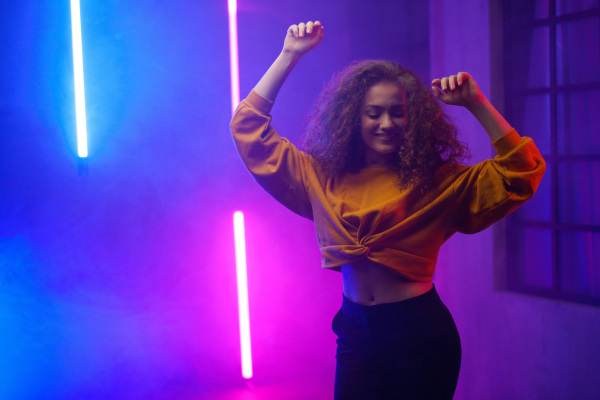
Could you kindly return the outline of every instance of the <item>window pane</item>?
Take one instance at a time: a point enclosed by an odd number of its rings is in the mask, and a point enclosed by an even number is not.
[[[600,194],[600,162],[564,162],[558,164],[558,184],[560,189],[558,206],[559,210],[559,222],[580,224],[587,225],[600,225]]]
[[[514,249],[512,252],[509,250],[509,270],[517,272],[517,281],[523,285],[542,288],[553,288],[552,267],[552,231],[547,229],[520,227],[511,230],[509,236],[509,249]]]
[[[558,153],[566,155],[583,155],[600,154],[600,91],[596,90],[567,93],[562,93],[557,96],[557,135]]]
[[[545,174],[537,191],[533,198],[520,207],[515,211],[514,216],[521,221],[527,221],[552,222],[551,205],[551,187],[552,177],[551,175],[552,171],[548,165]]]
[[[557,81],[559,85],[567,84],[591,82],[599,80],[600,70],[600,26],[598,18],[587,18],[579,20],[557,24],[557,38],[556,42],[557,60]]]
[[[506,8],[505,13],[511,24],[526,22],[533,20],[548,18],[549,14],[549,0],[530,0],[526,1],[520,0],[510,0],[512,1],[504,3]]]
[[[549,65],[549,29],[545,27],[529,30],[511,32],[510,41],[511,52],[513,61],[510,65],[508,77],[513,88],[518,89],[541,87],[548,87],[550,82]]]
[[[570,13],[597,8],[599,5],[599,0],[556,0],[556,9],[557,15],[560,15]]]
[[[560,233],[559,237],[560,261],[560,281],[561,289],[570,292],[594,295],[600,295],[600,234],[589,232],[571,232],[567,231]]]

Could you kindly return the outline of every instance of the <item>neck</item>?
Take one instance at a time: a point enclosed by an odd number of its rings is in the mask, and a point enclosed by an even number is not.
[[[377,156],[366,154],[365,159],[365,165],[389,165],[393,164],[396,159],[396,155],[395,154],[383,155],[378,154]]]

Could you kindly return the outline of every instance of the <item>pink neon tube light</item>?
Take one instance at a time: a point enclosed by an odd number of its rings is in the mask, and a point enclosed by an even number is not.
[[[248,292],[247,272],[245,242],[244,221],[243,214],[240,210],[234,213],[234,228],[236,259],[236,270],[238,294],[239,323],[240,329],[241,356],[242,374],[243,378],[248,379],[252,378],[253,373],[252,368],[252,362],[250,332]],[[240,101],[239,74],[238,42],[237,25],[237,5],[236,0],[228,0],[230,51],[231,95],[231,99],[232,115]]]
[[[234,231],[235,241],[236,263],[239,317],[241,352],[242,375],[245,379],[249,379],[253,376],[252,369],[249,312],[247,273],[245,239],[244,217],[241,211],[234,212]]]
[[[239,67],[238,46],[237,19],[237,4],[236,0],[228,0],[229,28],[230,50],[230,64],[231,86],[232,115],[240,101]]]

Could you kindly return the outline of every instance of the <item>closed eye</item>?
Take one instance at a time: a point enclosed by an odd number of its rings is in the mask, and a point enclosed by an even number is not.
[[[393,116],[396,117],[401,118],[405,116],[406,114],[406,107],[402,105],[401,106],[397,106],[392,108],[391,111]]]

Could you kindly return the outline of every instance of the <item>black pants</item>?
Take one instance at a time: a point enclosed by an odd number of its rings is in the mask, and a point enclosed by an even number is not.
[[[408,400],[425,399],[439,400],[452,399],[458,378],[461,355],[460,339],[452,317],[434,288],[423,295],[403,301],[372,306],[359,305],[344,297],[341,309],[334,318],[332,327],[337,336],[337,360],[334,399],[339,400],[359,399],[364,400],[404,399]]]

